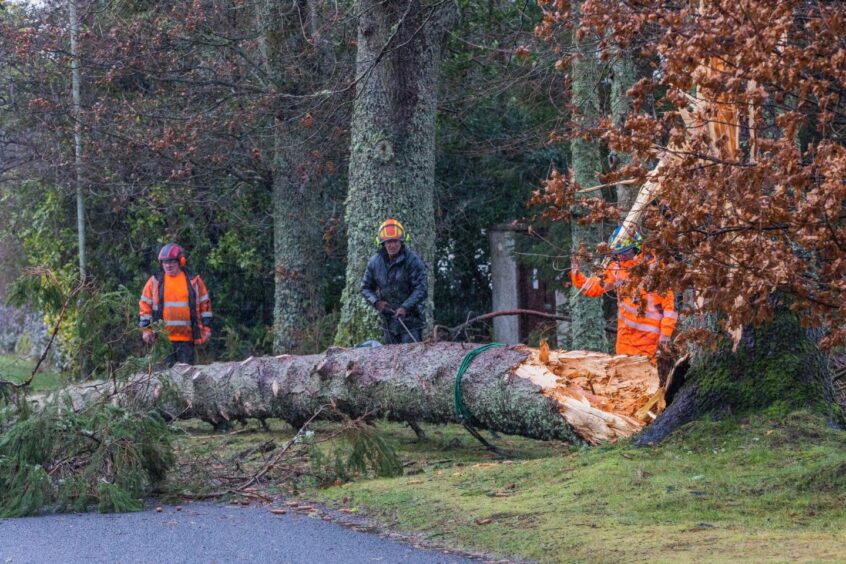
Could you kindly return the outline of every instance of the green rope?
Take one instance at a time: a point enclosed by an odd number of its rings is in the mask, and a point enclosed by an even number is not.
[[[470,423],[471,416],[467,409],[463,399],[461,388],[461,381],[463,376],[477,355],[491,348],[505,346],[505,343],[494,342],[479,347],[468,352],[465,356],[457,372],[454,385],[454,406],[456,417],[463,423]]]

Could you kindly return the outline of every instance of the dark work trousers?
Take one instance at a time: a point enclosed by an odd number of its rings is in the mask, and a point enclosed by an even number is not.
[[[177,363],[193,365],[195,361],[195,347],[193,342],[189,341],[172,341],[172,352],[166,357],[165,362],[168,366],[172,366]]]
[[[415,316],[406,316],[401,319],[409,331],[405,329],[398,319],[391,315],[382,315],[383,333],[383,343],[387,345],[390,344],[401,344],[417,342],[421,342],[422,320]]]

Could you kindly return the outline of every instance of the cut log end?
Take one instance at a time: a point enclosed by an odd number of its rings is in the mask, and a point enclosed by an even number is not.
[[[560,407],[560,413],[579,436],[589,443],[594,444],[604,441],[613,441],[632,435],[654,419],[665,408],[664,395],[657,369],[643,356],[611,355],[587,351],[547,351],[523,347],[529,357],[513,371],[516,375],[529,380],[541,389],[541,393],[555,401]]]

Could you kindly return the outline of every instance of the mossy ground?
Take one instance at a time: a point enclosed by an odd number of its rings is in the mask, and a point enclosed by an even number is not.
[[[318,478],[304,458],[290,457],[261,489],[266,494],[296,495],[362,514],[385,527],[411,533],[440,545],[486,552],[513,558],[543,561],[698,560],[788,561],[841,559],[846,550],[846,432],[832,429],[818,416],[797,412],[784,417],[695,423],[684,428],[661,445],[637,448],[627,443],[597,447],[570,447],[563,444],[503,436],[492,441],[512,452],[511,461],[496,461],[459,426],[423,426],[429,438],[418,442],[412,431],[403,425],[380,422],[378,426],[403,460],[406,475],[390,479],[371,479],[363,475],[331,488],[317,488]],[[208,476],[238,473],[249,477],[272,453],[249,452],[269,440],[281,446],[295,431],[274,421],[268,433],[254,424],[241,432],[219,435],[193,421],[184,423],[176,445],[180,462],[168,489],[176,495],[183,486],[197,494],[219,487]],[[338,429],[336,424],[322,423],[315,428],[318,440]],[[332,442],[322,443],[322,449],[333,449]]]
[[[29,359],[25,359],[10,355],[0,355],[0,380],[4,379],[19,383],[25,381],[29,376],[36,363]],[[56,389],[62,385],[58,374],[46,370],[42,367],[36,375],[32,383],[32,390],[37,392]]]

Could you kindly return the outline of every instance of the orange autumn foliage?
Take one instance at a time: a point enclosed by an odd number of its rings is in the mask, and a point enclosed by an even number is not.
[[[580,4],[580,20],[574,20],[571,1],[541,1],[545,17],[536,32],[556,44],[567,42],[567,29],[593,41],[603,61],[630,54],[653,70],[628,91],[633,108],[619,127],[606,118],[600,127],[570,133],[600,140],[613,152],[631,155],[631,162],[597,179],[597,184],[633,178],[642,183],[648,176],[660,186],[639,220],[646,247],[662,266],[660,271],[644,273],[641,282],[650,289],[695,290],[698,312],[719,312],[726,328],[771,321],[780,301],[799,313],[805,325],[827,328],[824,346],[846,343],[846,53],[846,4],[795,0],[720,0],[689,2],[586,0]],[[556,172],[534,196],[533,203],[544,205],[547,218],[569,220],[577,186],[567,173]],[[617,220],[613,204],[596,197],[580,221]],[[653,170],[659,160],[663,164],[657,174]]]

